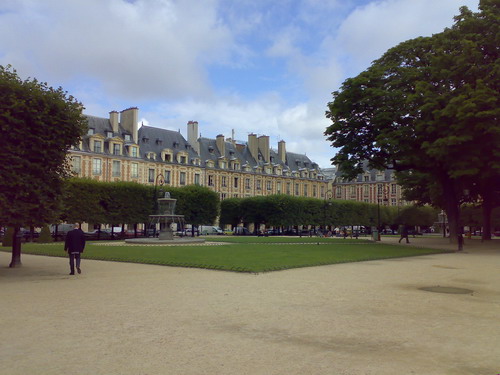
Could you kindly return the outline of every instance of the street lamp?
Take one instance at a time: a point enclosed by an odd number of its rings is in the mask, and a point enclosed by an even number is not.
[[[438,214],[438,221],[441,225],[442,223],[443,238],[447,237],[446,236],[446,226],[447,218],[446,214],[444,210],[440,210],[442,211]]]
[[[162,173],[160,173],[155,177],[154,195],[153,200],[154,198],[154,210],[153,214],[157,214],[158,212],[158,202],[157,191],[159,185],[160,187],[160,191],[162,186],[163,186],[165,182],[164,177]],[[153,229],[153,237],[156,237],[156,224]],[[148,236],[149,228],[145,231],[145,236]]]
[[[385,202],[389,201],[388,200],[387,196],[384,191],[384,194],[379,193],[381,192],[379,191],[377,195],[377,221],[378,239],[376,240],[380,241],[381,239],[381,233],[380,214],[380,205],[381,201]],[[380,197],[383,196],[383,198]]]
[[[327,190],[325,193],[323,211],[324,209],[324,234],[326,233],[327,221],[327,207],[331,205],[333,203],[329,202],[327,204],[327,200],[331,200],[333,198],[333,194],[332,190]]]

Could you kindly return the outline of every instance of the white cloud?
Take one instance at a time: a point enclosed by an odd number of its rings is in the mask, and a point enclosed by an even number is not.
[[[229,30],[218,22],[214,2],[187,0],[179,2],[160,0],[139,0],[133,3],[128,3],[121,0],[81,0],[65,2],[63,8],[59,0],[36,2],[21,0],[13,11],[0,15],[0,53],[6,51],[0,59],[1,63],[11,63],[28,76],[42,71],[47,80],[60,81],[78,77],[99,80],[107,94],[124,97],[149,98],[159,95],[170,98],[188,95],[193,96],[209,95],[212,91],[205,70],[206,64],[222,61],[230,54],[233,42]],[[17,33],[16,38],[12,38],[13,29]]]

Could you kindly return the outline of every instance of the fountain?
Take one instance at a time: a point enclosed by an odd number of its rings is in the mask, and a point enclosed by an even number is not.
[[[148,228],[155,228],[159,225],[160,229],[158,237],[149,238],[149,237],[126,239],[126,243],[152,244],[199,243],[205,242],[205,239],[201,239],[192,237],[183,237],[181,238],[175,237],[171,226],[174,222],[179,227],[184,228],[184,215],[176,215],[175,212],[176,199],[171,198],[169,192],[166,192],[163,198],[158,198],[158,214],[153,215],[149,215],[150,220]]]

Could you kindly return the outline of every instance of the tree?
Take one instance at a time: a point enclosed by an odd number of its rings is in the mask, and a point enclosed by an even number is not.
[[[178,198],[176,212],[185,216],[185,221],[195,226],[206,224],[213,224],[219,214],[220,203],[218,194],[210,189],[209,188],[196,185],[189,185],[179,189],[172,193],[172,198]],[[192,234],[194,237],[194,230],[192,230]]]
[[[78,143],[86,128],[86,122],[82,115],[82,105],[76,99],[69,95],[61,88],[55,89],[42,82],[32,79],[21,80],[13,68],[0,66],[0,140],[0,158],[2,162],[2,175],[0,179],[0,222],[14,228],[11,268],[21,264],[21,248],[17,234],[21,226],[41,226],[49,223],[57,217],[63,178],[69,176],[69,168],[66,158],[67,150]]]
[[[491,1],[480,1],[481,13],[473,14],[463,7],[454,27],[432,37],[409,40],[389,50],[369,68],[356,77],[346,80],[339,91],[333,93],[334,100],[328,104],[327,117],[333,121],[325,132],[333,147],[341,148],[332,161],[338,164],[349,178],[360,172],[364,161],[368,159],[370,167],[381,169],[392,168],[406,176],[406,188],[418,187],[414,192],[420,192],[419,201],[429,201],[446,209],[450,226],[450,239],[456,241],[459,230],[459,208],[469,184],[495,180],[500,173],[500,126],[498,122],[499,107],[497,89],[499,85],[498,49],[491,46],[498,45],[498,5]],[[429,189],[421,187],[421,181],[429,181]],[[488,195],[483,191],[483,199]]]

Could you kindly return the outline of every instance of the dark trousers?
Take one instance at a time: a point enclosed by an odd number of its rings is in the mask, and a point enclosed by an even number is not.
[[[398,242],[399,242],[400,244],[401,240],[406,239],[406,243],[409,243],[409,240],[408,235],[401,235],[401,237]]]
[[[80,253],[70,253],[69,256],[69,260],[71,273],[74,273],[75,271],[75,259],[76,261],[76,267],[78,268],[80,267],[81,255]]]

